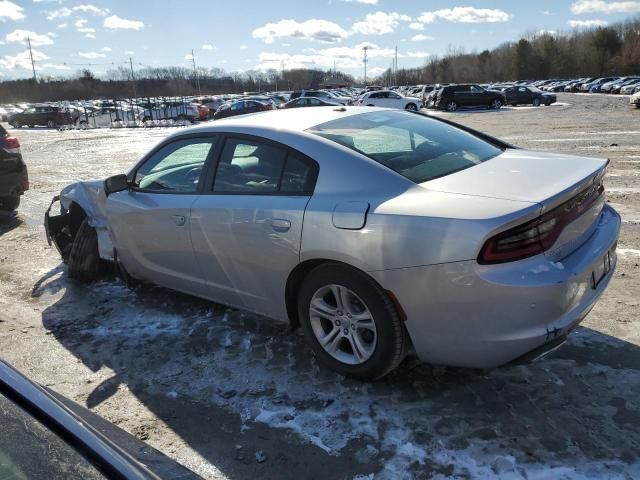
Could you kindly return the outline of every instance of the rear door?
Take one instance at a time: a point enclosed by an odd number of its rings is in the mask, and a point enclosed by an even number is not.
[[[488,96],[485,90],[480,87],[476,85],[469,86],[469,91],[470,105],[475,106],[488,105],[489,101]]]
[[[453,100],[460,106],[472,106],[474,105],[470,90],[470,86],[466,85],[457,85],[453,87],[454,92],[453,93]]]
[[[214,148],[216,136],[198,135],[179,138],[160,147],[140,164],[133,175],[135,187],[128,190],[111,194],[107,199],[106,206],[110,230],[119,257],[130,274],[170,288],[205,297],[204,276],[193,251],[190,229],[191,208],[198,197],[201,186],[201,176],[206,162]]]
[[[276,318],[286,318],[284,297],[286,281],[290,272],[299,262],[304,211],[314,188],[318,167],[314,161],[286,146],[257,137],[229,135],[221,146],[216,170],[207,174],[205,191],[192,206],[191,225],[193,244],[198,260],[204,271],[211,298],[222,303],[235,306]]]

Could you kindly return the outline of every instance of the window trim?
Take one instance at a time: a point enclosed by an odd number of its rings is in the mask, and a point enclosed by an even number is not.
[[[212,162],[220,142],[221,135],[215,133],[188,134],[172,138],[158,145],[144,156],[133,168],[127,175],[129,181],[132,186],[129,189],[129,191],[141,193],[168,195],[201,195],[204,185],[204,179],[208,170],[208,165]],[[167,146],[173,143],[192,139],[212,140],[212,146],[204,162],[202,172],[200,176],[196,190],[192,192],[158,191],[140,188],[133,185],[136,176],[139,169],[158,152]]]
[[[218,141],[215,150],[213,160],[208,163],[207,169],[201,179],[204,178],[204,183],[201,194],[203,195],[224,196],[258,196],[309,197],[314,194],[320,168],[317,161],[297,150],[277,141],[267,138],[249,134],[226,132],[220,132]],[[273,192],[217,192],[213,191],[218,165],[221,159],[221,155],[228,140],[243,140],[251,142],[259,142],[285,150],[286,154],[284,167],[280,173],[279,186],[290,154],[294,154],[300,158],[303,162],[308,163],[312,170],[304,192],[294,192],[288,193],[277,190]]]

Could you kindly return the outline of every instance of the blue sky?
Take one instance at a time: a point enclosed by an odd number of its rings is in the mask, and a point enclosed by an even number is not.
[[[248,0],[235,2],[214,0],[167,1],[159,0],[0,0],[0,78],[26,77],[32,73],[24,38],[30,36],[39,74],[66,76],[86,66],[99,74],[118,65],[124,65],[131,56],[136,69],[143,66],[190,65],[190,51],[194,48],[197,65],[209,68],[217,67],[229,71],[243,71],[255,69],[309,67],[336,68],[358,76],[362,75],[362,46],[369,46],[369,72],[373,76],[391,65],[395,47],[398,46],[399,68],[419,66],[430,56],[445,54],[450,48],[462,48],[468,51],[491,48],[524,35],[541,31],[567,32],[574,28],[612,23],[640,13],[640,1],[592,0],[483,1],[395,0],[319,0],[314,2],[286,0],[272,2]]]

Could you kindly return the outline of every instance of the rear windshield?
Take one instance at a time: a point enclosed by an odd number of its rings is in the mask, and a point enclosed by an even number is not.
[[[422,115],[401,111],[383,111],[354,115],[325,123],[312,128],[308,131],[352,149],[382,164],[417,184],[438,178],[476,165],[499,155],[502,150],[482,139],[446,123]]]

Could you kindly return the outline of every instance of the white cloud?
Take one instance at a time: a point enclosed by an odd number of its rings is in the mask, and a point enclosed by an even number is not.
[[[406,56],[412,58],[425,58],[431,55],[429,54],[431,53],[420,51],[408,51],[407,53],[406,51]]]
[[[549,35],[555,36],[557,33],[557,31],[555,30],[551,30],[541,29],[535,33],[536,36],[540,36]]]
[[[47,11],[47,20],[53,20],[57,18],[62,18],[71,16],[74,13],[85,13],[100,16],[105,16],[111,11],[107,8],[100,8],[90,4],[86,4],[82,5],[78,5],[71,8],[63,7],[57,10]]]
[[[8,70],[21,69],[31,69],[31,64],[30,53],[28,49],[17,54],[12,56],[8,55],[0,58],[0,66]],[[33,58],[36,62],[50,59],[47,55],[35,49],[32,49]],[[35,68],[39,70],[39,67]]]
[[[414,35],[411,39],[413,41],[417,41],[434,40],[434,37],[429,36],[422,34],[416,34],[418,35]]]
[[[424,24],[419,22],[413,22],[409,24],[409,28],[415,30],[424,30]]]
[[[417,19],[418,22],[425,24],[433,23],[436,19],[436,15],[432,12],[423,12]]]
[[[110,52],[113,50],[109,47],[103,47],[101,50],[104,52]]]
[[[541,12],[543,13],[541,14],[546,15],[552,15],[552,12],[548,10],[545,10]]]
[[[501,10],[495,9],[479,9],[472,7],[456,7],[454,8],[438,10],[432,13],[439,18],[452,22],[467,23],[484,23],[507,22],[511,17],[511,15]]]
[[[29,37],[32,46],[37,46],[52,45],[54,42],[51,37],[47,34],[40,34],[30,31],[18,29],[10,33],[5,36],[5,40],[8,42],[26,42]]]
[[[64,29],[67,28],[68,24],[66,23],[61,23],[63,24],[59,24],[56,28],[60,29]]]
[[[140,21],[124,19],[114,15],[113,16],[107,17],[104,22],[104,27],[110,29],[129,29],[138,30],[144,28],[144,22]]]
[[[192,61],[195,57],[191,54],[186,54],[184,58],[185,60]]]
[[[374,5],[378,4],[378,0],[342,0],[343,2],[348,3],[357,3],[369,5]]]
[[[103,58],[107,56],[103,53],[95,52],[93,51],[89,51],[91,52],[78,52],[78,56],[82,58],[91,59]]]
[[[91,39],[95,39],[96,38],[94,34],[92,33],[86,33],[84,37],[87,38]]]
[[[72,8],[73,12],[80,12],[93,14],[99,16],[106,16],[111,11],[107,8],[100,8],[95,6],[91,4],[86,4],[84,5],[79,5]]]
[[[282,61],[287,69],[298,68],[332,68],[335,62],[336,67],[346,69],[360,69],[362,66],[363,46],[369,47],[368,54],[369,58],[392,58],[395,53],[394,49],[388,48],[382,48],[377,45],[368,42],[364,42],[350,47],[346,46],[330,47],[320,49],[310,48],[305,50],[306,54],[289,54],[281,53],[263,52],[259,54],[259,63],[255,68],[261,70],[274,69],[278,69],[282,68]]]
[[[253,38],[261,39],[266,43],[272,43],[275,38],[284,38],[288,37],[299,38],[309,40],[317,40],[326,43],[331,43],[338,42],[344,39],[348,36],[348,32],[337,24],[326,20],[318,19],[311,19],[306,21],[300,22],[290,19],[284,19],[274,23],[269,23],[252,31]]]
[[[388,70],[387,68],[379,67],[375,67],[373,68],[369,68],[367,71],[368,75],[372,77],[379,75],[387,71]]]
[[[23,12],[23,8],[16,4],[8,0],[0,0],[0,21],[4,22],[8,19],[13,20],[20,20],[25,18],[25,15],[21,12]]]
[[[85,26],[88,22],[86,19],[80,18],[74,24],[74,26],[80,28]]]
[[[247,45],[243,45],[239,48],[242,49],[247,49],[248,48]]]
[[[69,70],[72,68],[68,66],[63,64],[57,64],[47,63],[42,66],[46,69],[61,70]]]
[[[210,50],[214,50],[217,48],[213,45],[209,44],[203,44],[202,47],[203,50],[207,50],[212,51]]]
[[[386,13],[387,12],[378,11],[378,12],[367,14],[364,20],[354,23],[352,27],[352,32],[368,35],[380,35],[390,33],[392,33],[399,23],[401,21],[405,21],[410,22],[412,18],[407,15],[400,14],[396,12]]]
[[[640,12],[640,1],[610,1],[612,2],[601,0],[577,0],[571,6],[571,12],[574,14],[597,13],[603,14],[628,13]]]
[[[135,55],[135,51],[127,50],[123,53],[126,55]]]
[[[83,33],[95,33],[95,29],[90,27],[85,27],[83,28],[78,28],[77,31]]]
[[[586,28],[604,26],[608,25],[608,22],[603,20],[569,20],[568,25],[572,28]]]

